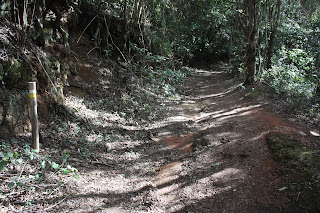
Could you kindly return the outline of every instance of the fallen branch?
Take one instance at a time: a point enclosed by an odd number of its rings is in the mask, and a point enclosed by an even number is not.
[[[71,162],[87,163],[96,164],[105,166],[114,168],[118,166],[114,165],[113,165],[101,162],[94,161],[90,161],[86,160],[88,161],[81,160],[74,158],[69,158],[68,161]]]
[[[28,184],[29,188],[31,186],[40,188],[43,187],[48,187],[57,186],[60,184]]]
[[[54,205],[53,205],[42,210],[44,212],[57,206],[63,202],[68,196],[69,198],[69,195],[68,195],[65,197],[60,201]]]
[[[100,14],[98,13],[89,23],[85,28],[79,37],[77,41],[78,44],[80,40],[86,30],[91,24]]]

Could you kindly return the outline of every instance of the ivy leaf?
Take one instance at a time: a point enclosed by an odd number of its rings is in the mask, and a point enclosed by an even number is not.
[[[41,163],[41,167],[44,169],[46,166],[46,161],[40,161]]]
[[[277,190],[279,191],[283,191],[287,189],[287,187],[283,187],[279,189]]]
[[[8,182],[8,187],[12,188],[13,186],[14,188],[15,183],[14,182],[10,182],[9,184]]]
[[[26,184],[22,182],[18,182],[17,185],[18,186],[25,186]]]
[[[34,156],[31,152],[29,157],[31,161],[32,160],[34,159]]]
[[[2,171],[4,167],[8,164],[8,162],[4,160],[3,159],[0,163],[0,171]]]
[[[78,174],[74,174],[73,176],[77,181],[79,179],[79,175]]]
[[[31,191],[35,191],[36,188],[32,186],[32,187],[27,188]]]
[[[52,162],[52,168],[57,169],[59,166],[59,164],[57,164],[54,162]]]
[[[23,164],[23,160],[24,159],[20,158],[18,159],[17,160],[17,161],[20,165]]]
[[[8,152],[7,155],[8,158],[13,158],[14,157],[14,153],[10,152]]]
[[[63,174],[66,175],[69,173],[69,170],[64,168],[65,169],[62,169]]]
[[[213,164],[210,164],[211,167],[219,166],[220,164],[221,163],[217,163]]]

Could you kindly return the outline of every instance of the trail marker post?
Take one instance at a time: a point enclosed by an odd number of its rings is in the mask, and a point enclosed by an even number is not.
[[[30,105],[31,116],[32,130],[32,148],[38,151],[39,151],[39,132],[38,123],[37,104],[37,99],[36,86],[36,82],[28,82],[29,93]]]

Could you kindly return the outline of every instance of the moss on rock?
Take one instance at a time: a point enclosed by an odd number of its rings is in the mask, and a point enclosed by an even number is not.
[[[30,69],[26,62],[22,60],[13,58],[8,58],[3,61],[2,60],[2,64],[0,68],[0,80],[4,82],[5,82],[6,87],[10,88],[21,89],[25,89],[25,88],[27,84],[26,83],[30,78]]]
[[[5,61],[4,60],[4,65],[6,72],[7,76],[12,79],[18,79],[22,77],[22,73],[24,69],[21,61],[16,59],[9,59]]]
[[[267,142],[269,147],[274,154],[274,159],[278,162],[282,163],[284,167],[292,169],[297,169],[301,167],[301,166],[311,168],[309,169],[320,167],[320,160],[318,156],[314,154],[312,150],[304,145],[301,141],[297,140],[286,134],[281,133],[277,132],[270,132],[267,137]]]
[[[290,182],[289,184],[295,183],[300,186],[294,189],[297,190],[292,193],[304,193],[304,197],[302,198],[300,202],[296,202],[292,203],[297,210],[297,212],[302,212],[306,211],[313,212],[320,212],[320,184],[317,178],[317,172],[319,172],[320,166],[320,157],[318,153],[305,145],[300,141],[286,134],[281,133],[277,132],[272,132],[267,135],[267,143],[273,154],[274,160],[280,163],[280,171],[287,177]]]

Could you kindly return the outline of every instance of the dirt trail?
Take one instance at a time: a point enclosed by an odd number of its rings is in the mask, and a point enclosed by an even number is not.
[[[310,130],[278,116],[265,109],[259,104],[250,103],[244,96],[243,90],[235,89],[241,84],[228,75],[226,67],[221,66],[209,71],[197,69],[184,83],[186,91],[181,100],[169,103],[170,116],[145,128],[155,135],[151,140],[132,140],[128,138],[111,144],[112,150],[105,154],[105,158],[113,162],[112,167],[104,165],[83,166],[82,172],[79,180],[75,183],[77,191],[66,199],[59,209],[67,209],[74,212],[290,212],[286,204],[291,201],[284,193],[277,189],[282,188],[281,179],[276,170],[277,165],[272,159],[265,142],[265,135],[272,130],[283,131],[301,139],[306,142],[317,139],[308,134]]]
[[[277,166],[270,157],[264,138],[265,134],[278,126],[259,118],[265,113],[261,105],[249,103],[243,99],[244,94],[237,91],[238,84],[227,74],[226,68],[220,67],[212,71],[199,70],[191,77],[186,82],[188,90],[187,94],[176,108],[176,115],[170,119],[176,121],[173,128],[165,128],[159,135],[168,134],[160,140],[172,148],[181,150],[181,156],[176,160],[164,166],[157,178],[161,180],[161,185],[156,182],[160,199],[169,211],[188,212],[273,212],[284,211],[283,199],[279,200],[275,185],[278,178],[274,170]],[[197,145],[197,141],[208,140],[208,145]],[[270,113],[267,118],[273,120],[279,120]]]

